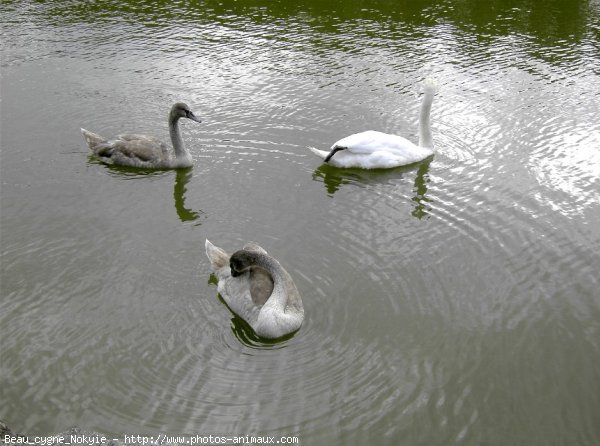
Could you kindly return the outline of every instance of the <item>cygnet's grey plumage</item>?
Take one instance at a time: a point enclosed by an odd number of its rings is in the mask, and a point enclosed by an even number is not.
[[[165,169],[191,167],[192,163],[191,155],[185,147],[182,139],[178,123],[180,118],[187,118],[197,122],[201,122],[185,103],[175,103],[170,110],[168,121],[172,144],[172,148],[158,139],[150,136],[135,134],[123,134],[109,140],[82,128],[81,131],[89,147],[98,158],[105,163],[132,167]]]
[[[218,291],[231,310],[247,322],[260,337],[274,339],[281,337],[294,332],[300,328],[304,318],[304,311],[301,297],[291,277],[278,261],[268,254],[265,250],[255,243],[248,243],[242,249],[230,255],[207,240],[205,244],[207,257],[210,261],[212,269],[218,279]]]

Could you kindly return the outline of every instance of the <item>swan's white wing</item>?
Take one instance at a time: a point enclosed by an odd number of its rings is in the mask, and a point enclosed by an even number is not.
[[[415,146],[413,143],[400,136],[370,130],[345,137],[333,144],[332,149],[336,147],[341,147],[346,148],[349,152],[357,154],[371,154],[379,151],[400,152],[404,152],[407,150],[412,150]]]
[[[395,167],[401,165],[403,160],[390,152],[380,151],[367,154],[357,154],[345,150],[337,152],[329,161],[328,164],[338,167],[345,168],[361,168],[366,169],[389,168]]]
[[[379,169],[386,168],[391,168],[420,162],[432,154],[429,150],[420,150],[417,152],[403,153],[396,153],[388,151],[378,151],[368,154],[357,154],[345,150],[337,152],[327,163],[336,167],[347,168]]]
[[[223,268],[223,273],[219,276],[218,291],[229,307],[233,312],[244,319],[254,328],[262,307],[262,305],[258,305],[253,299],[251,286],[252,284],[250,272],[247,272],[237,277],[232,277],[229,268]]]

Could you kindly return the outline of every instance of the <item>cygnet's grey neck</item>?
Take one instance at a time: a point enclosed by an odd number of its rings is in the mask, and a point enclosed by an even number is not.
[[[182,137],[180,131],[178,122],[181,117],[171,113],[169,117],[169,131],[172,143],[175,153],[177,159],[183,159],[189,156],[187,151],[184,145]]]
[[[245,266],[245,271],[254,266],[259,267],[267,271],[271,276],[273,280],[273,290],[271,296],[265,304],[265,305],[273,308],[277,308],[283,311],[285,309],[287,302],[287,292],[289,276],[277,260],[270,256],[261,252],[243,250],[244,256],[252,263]],[[238,253],[235,253],[231,256],[233,257]]]

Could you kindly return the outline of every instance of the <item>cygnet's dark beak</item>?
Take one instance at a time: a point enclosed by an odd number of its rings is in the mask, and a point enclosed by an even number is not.
[[[203,122],[198,118],[196,117],[192,111],[188,111],[187,110],[186,115],[187,118],[197,122],[199,123]]]
[[[238,277],[242,275],[244,273],[233,269],[232,267],[231,269],[231,276],[234,277]]]

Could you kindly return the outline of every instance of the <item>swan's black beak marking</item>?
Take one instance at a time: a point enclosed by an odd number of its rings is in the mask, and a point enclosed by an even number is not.
[[[347,147],[342,147],[336,146],[336,147],[331,150],[331,151],[324,160],[325,163],[329,162],[329,161],[333,156],[336,153],[341,150],[347,149],[345,148]]]

